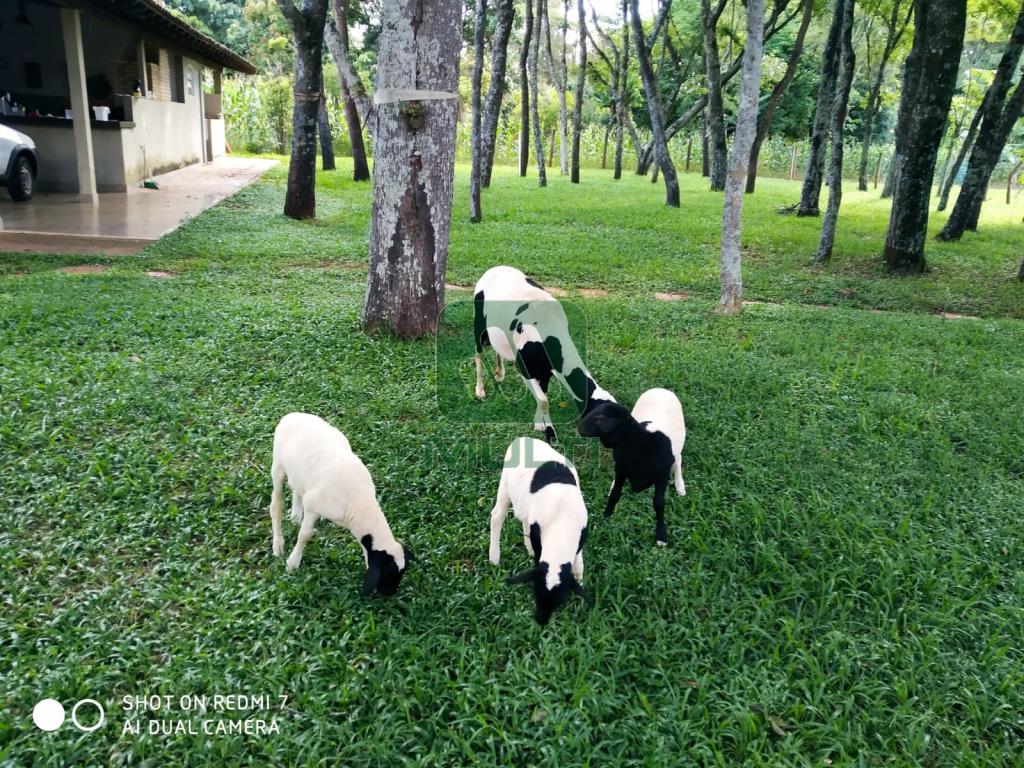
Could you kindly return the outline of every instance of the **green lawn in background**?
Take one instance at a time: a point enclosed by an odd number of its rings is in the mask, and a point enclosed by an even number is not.
[[[282,218],[284,167],[133,258],[0,255],[0,688],[0,765],[426,765],[834,765],[1024,765],[1024,451],[1024,286],[1012,280],[1022,254],[1021,201],[1008,210],[997,196],[987,204],[980,232],[958,245],[928,242],[930,273],[916,279],[887,278],[876,267],[888,211],[873,195],[847,191],[832,266],[810,268],[819,222],[776,214],[799,193],[794,183],[764,179],[746,205],[746,297],[760,301],[735,318],[714,316],[720,203],[698,176],[685,176],[682,210],[663,209],[661,185],[589,171],[578,188],[555,175],[546,191],[502,168],[484,199],[484,224],[466,224],[466,179],[457,188],[448,282],[467,287],[493,263],[513,263],[548,285],[562,287],[586,316],[588,362],[599,383],[627,404],[654,385],[676,389],[687,413],[686,497],[668,497],[669,549],[655,549],[649,496],[626,495],[612,520],[600,515],[611,478],[609,457],[562,425],[561,446],[576,461],[592,518],[585,585],[597,598],[592,609],[575,599],[543,630],[533,622],[530,590],[503,583],[530,563],[514,520],[506,524],[501,567],[487,563],[488,522],[504,449],[513,437],[530,433],[533,403],[522,399],[520,422],[480,423],[467,381],[435,377],[435,344],[366,337],[360,332],[370,186],[352,184],[346,168],[320,177],[317,221],[300,223]],[[392,528],[419,556],[394,599],[361,598],[361,551],[348,533],[323,523],[295,574],[270,555],[269,464],[273,425],[292,409],[317,412],[342,429],[372,472]],[[126,718],[202,721],[178,709],[179,696],[239,693],[289,696],[283,710],[209,714],[208,718],[277,718],[273,735],[121,735]],[[70,704],[90,696],[106,706],[108,723],[94,733],[36,731],[29,718],[33,704],[48,695]],[[171,694],[172,712],[125,713],[123,695]],[[68,275],[55,268],[76,263],[107,264],[104,273]],[[979,320],[943,320],[936,310],[978,315]],[[687,293],[686,301],[657,301],[655,292]],[[578,288],[604,288],[607,297],[584,297]],[[438,409],[439,389],[457,406]],[[472,377],[471,347],[460,370]]]

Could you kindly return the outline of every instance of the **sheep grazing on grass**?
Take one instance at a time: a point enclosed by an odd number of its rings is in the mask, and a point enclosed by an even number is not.
[[[534,425],[551,442],[556,436],[551,418],[547,392],[552,378],[557,378],[571,395],[582,414],[601,402],[614,402],[614,398],[598,386],[586,367],[569,333],[568,321],[561,305],[552,295],[517,269],[507,266],[497,266],[488,270],[477,283],[474,290],[474,322],[476,378],[475,397],[482,399],[486,396],[483,378],[483,347],[490,344],[497,354],[495,381],[502,382],[505,375],[505,362],[514,362],[537,402]]]
[[[614,451],[615,478],[607,500],[605,516],[611,515],[621,496],[623,485],[627,479],[633,492],[641,492],[654,485],[653,504],[656,516],[655,542],[663,547],[669,543],[664,516],[665,494],[672,472],[678,493],[682,496],[687,493],[682,475],[682,454],[686,433],[683,410],[677,395],[666,389],[656,388],[647,391],[638,399],[631,413],[623,406],[616,403],[600,404],[583,417],[578,425],[579,435],[600,438],[603,444]]]
[[[510,506],[522,525],[524,545],[534,558],[535,567],[509,579],[509,583],[531,583],[534,589],[537,622],[547,625],[552,613],[563,603],[570,590],[589,600],[580,583],[584,568],[582,552],[587,536],[587,512],[580,489],[577,472],[562,455],[542,441],[526,437],[513,440],[506,452],[495,505],[491,514],[489,559],[496,566],[500,561],[500,534]]]
[[[353,452],[344,434],[316,415],[295,412],[282,417],[274,433],[272,470],[273,489],[270,507],[273,538],[273,555],[283,554],[284,540],[281,529],[283,483],[286,478],[293,492],[291,515],[292,522],[301,523],[297,541],[286,563],[288,571],[299,567],[306,543],[312,538],[317,520],[322,517],[349,530],[362,546],[367,569],[362,592],[369,596],[375,589],[379,594],[389,596],[395,593],[406,567],[407,552],[394,537],[378,502],[373,481],[367,468]]]

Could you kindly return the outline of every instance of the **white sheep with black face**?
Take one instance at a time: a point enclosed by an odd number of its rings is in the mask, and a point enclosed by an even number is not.
[[[407,552],[394,537],[377,500],[374,483],[368,470],[352,450],[344,434],[317,416],[296,411],[282,418],[275,430],[271,473],[273,484],[270,510],[274,556],[283,555],[284,541],[281,526],[283,507],[283,485],[286,478],[293,492],[291,518],[294,523],[301,523],[297,541],[286,563],[288,571],[299,567],[306,543],[312,538],[317,520],[322,517],[349,530],[362,546],[367,569],[362,590],[367,596],[375,590],[381,595],[394,595],[407,565]]]
[[[483,378],[483,347],[490,344],[497,354],[495,381],[502,382],[505,375],[505,362],[514,362],[538,404],[533,427],[544,433],[550,443],[555,437],[548,399],[548,389],[551,379],[556,378],[566,389],[582,414],[601,402],[614,402],[614,397],[597,385],[583,361],[571,337],[565,312],[556,298],[519,270],[508,266],[497,266],[488,270],[476,284],[474,291],[474,322],[476,378],[475,395],[482,400],[486,395]]]
[[[491,514],[489,559],[494,566],[500,563],[500,534],[510,506],[522,525],[524,544],[534,559],[535,567],[509,579],[509,583],[532,583],[535,592],[537,622],[547,624],[551,615],[564,601],[569,592],[575,592],[589,600],[580,583],[584,567],[582,550],[587,538],[587,511],[579,486],[578,474],[562,455],[542,441],[524,437],[513,441],[506,452],[495,505]]]
[[[624,483],[628,480],[633,491],[638,493],[654,485],[653,504],[656,516],[655,544],[664,546],[669,542],[664,515],[665,493],[672,475],[678,495],[686,495],[686,489],[682,474],[682,453],[686,436],[685,419],[680,401],[672,391],[661,388],[655,388],[642,393],[631,412],[618,403],[601,403],[579,421],[578,430],[581,436],[600,438],[604,446],[613,449],[615,478],[607,500],[605,515],[610,517],[621,496]]]

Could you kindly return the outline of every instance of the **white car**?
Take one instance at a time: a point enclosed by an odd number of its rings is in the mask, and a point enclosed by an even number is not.
[[[5,125],[0,125],[0,185],[5,185],[14,201],[26,201],[32,198],[35,178],[38,170],[38,164],[35,145],[31,138]]]

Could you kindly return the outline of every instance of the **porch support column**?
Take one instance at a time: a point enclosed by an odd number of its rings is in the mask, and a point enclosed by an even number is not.
[[[95,168],[85,70],[80,11],[76,9],[63,7],[60,9],[65,55],[67,61],[70,90],[71,107],[73,111],[73,126],[78,178],[79,196],[83,202],[98,203]]]
[[[141,95],[143,98],[147,97],[149,89],[145,52],[145,43],[144,39],[139,39],[137,55],[138,61],[138,79],[141,85]]]

